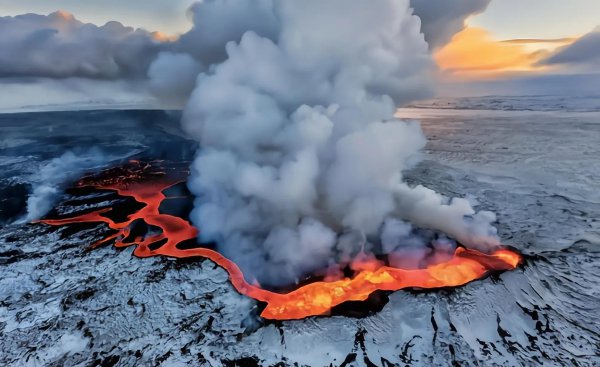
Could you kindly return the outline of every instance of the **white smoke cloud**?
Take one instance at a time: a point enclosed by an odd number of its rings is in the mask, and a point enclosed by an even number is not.
[[[188,32],[182,35],[174,47],[176,51],[189,53],[204,64],[208,65],[220,62],[227,58],[225,47],[226,43],[230,41],[238,42],[246,32],[252,31],[261,36],[271,38],[277,36],[279,27],[279,20],[273,12],[273,0],[229,1],[222,1],[207,0],[194,3],[189,10],[194,27]]]
[[[193,24],[192,29],[183,35],[169,47],[170,51],[162,54],[152,63],[148,75],[152,93],[170,106],[183,107],[187,101],[195,85],[196,76],[207,66],[220,63],[227,58],[226,47],[227,42],[239,42],[246,32],[251,31],[261,36],[273,38],[277,36],[278,26],[279,21],[273,12],[273,0],[229,1],[220,1],[208,0],[194,3],[188,10]],[[193,65],[191,59],[195,60]]]
[[[117,22],[111,22],[99,27],[92,24],[85,24],[79,21],[72,15],[63,11],[58,11],[48,15],[26,14],[13,17],[0,17],[0,77],[46,77],[55,78],[82,77],[98,79],[137,78],[145,77],[148,66],[163,45],[154,35],[148,32],[127,27]]]
[[[189,81],[195,81],[198,74],[196,68],[190,66],[190,60],[182,61],[182,55],[187,54],[195,59],[198,67],[222,63],[227,57],[226,46],[228,42],[239,43],[244,34],[251,31],[262,37],[277,41],[282,19],[277,16],[273,0],[256,0],[236,2],[208,0],[196,3],[190,7],[190,15],[194,25],[190,31],[184,34],[168,48],[178,56],[168,57],[162,54],[152,65],[149,76],[153,93],[171,106],[183,106],[189,97]],[[453,35],[463,29],[465,20],[468,16],[484,11],[491,0],[461,0],[449,2],[444,0],[411,0],[410,5],[421,20],[421,31],[432,48],[441,47],[451,39]],[[162,83],[170,83],[173,87],[159,88]],[[184,86],[178,89],[177,84]],[[186,64],[181,68],[181,62]]]
[[[197,83],[185,108],[183,126],[188,134],[200,142],[201,149],[193,165],[189,187],[197,198],[192,220],[201,229],[201,240],[217,241],[220,252],[236,261],[250,275],[267,284],[287,284],[361,249],[380,242],[385,251],[397,251],[391,244],[406,241],[422,245],[412,232],[393,230],[386,223],[409,222],[416,227],[440,231],[470,246],[495,246],[494,214],[484,212],[476,213],[467,200],[446,198],[424,187],[409,187],[403,180],[403,171],[416,163],[426,142],[418,122],[406,123],[393,118],[396,107],[431,94],[433,63],[417,18],[404,0],[246,1],[242,10],[235,7],[240,3],[224,0],[213,0],[196,4],[193,14],[198,22],[184,44],[188,49],[198,45],[191,54],[208,67],[197,77]],[[420,259],[427,255],[424,246],[414,246],[421,251]]]
[[[408,269],[412,269],[421,268],[428,261],[441,261],[449,259],[453,254],[456,244],[453,240],[449,239],[445,235],[435,237],[431,231],[416,230],[411,224],[397,219],[390,218],[385,221],[381,233],[381,249],[383,253],[388,254],[388,258],[391,265],[401,268]]]
[[[52,160],[40,168],[38,172],[32,177],[32,191],[27,201],[27,215],[21,220],[24,222],[40,219],[52,209],[57,199],[63,191],[65,185],[78,178],[84,171],[99,169],[115,158],[107,156],[100,150],[95,147],[87,151],[81,152],[66,151],[63,155]]]
[[[149,87],[152,93],[163,101],[168,105],[180,105],[182,101],[187,99],[195,87],[197,75],[204,69],[202,64],[186,53],[161,52],[148,69]]]

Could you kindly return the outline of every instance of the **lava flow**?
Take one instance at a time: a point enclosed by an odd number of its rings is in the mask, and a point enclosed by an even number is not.
[[[260,316],[269,319],[281,320],[300,319],[310,316],[327,314],[333,307],[349,301],[365,301],[375,290],[396,291],[405,288],[435,288],[459,286],[480,278],[492,271],[502,271],[514,269],[521,262],[521,255],[505,249],[489,254],[459,247],[450,260],[420,269],[403,269],[386,266],[377,260],[362,260],[361,269],[350,278],[331,281],[318,281],[304,285],[293,291],[285,294],[273,292],[247,282],[239,267],[218,252],[207,248],[182,248],[177,246],[186,241],[195,240],[198,234],[197,229],[185,219],[160,212],[159,207],[166,198],[164,191],[182,182],[185,178],[174,178],[164,172],[156,170],[151,164],[132,161],[127,169],[119,169],[117,177],[114,170],[108,178],[98,179],[85,178],[78,182],[77,187],[92,187],[99,190],[111,190],[123,197],[130,197],[143,206],[120,222],[107,217],[112,208],[105,208],[69,218],[39,221],[48,225],[57,226],[78,223],[105,223],[116,232],[90,246],[94,248],[113,240],[118,248],[135,246],[134,255],[143,258],[157,256],[180,258],[202,257],[212,260],[229,273],[231,282],[237,292],[267,304]],[[133,223],[139,220],[159,229],[159,233],[131,239]]]

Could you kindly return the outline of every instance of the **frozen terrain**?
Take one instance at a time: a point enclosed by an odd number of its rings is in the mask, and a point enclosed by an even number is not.
[[[477,199],[481,207],[498,212],[501,239],[529,256],[520,269],[480,280],[458,289],[421,292],[403,291],[392,293],[382,311],[362,318],[319,317],[298,321],[271,323],[257,319],[254,302],[237,294],[229,284],[226,273],[209,261],[178,261],[161,258],[143,259],[131,258],[131,248],[121,251],[107,246],[87,253],[86,246],[106,233],[101,224],[78,231],[12,223],[22,214],[31,182],[39,167],[65,150],[92,145],[116,153],[190,160],[194,146],[176,135],[176,114],[156,112],[89,112],[0,115],[0,128],[11,133],[0,136],[0,198],[2,205],[0,235],[0,365],[17,366],[262,366],[266,365],[347,366],[499,366],[562,365],[589,366],[600,365],[600,274],[600,190],[600,113],[592,109],[529,111],[477,109],[433,109],[428,107],[399,110],[399,117],[420,119],[429,141],[424,161],[408,174],[412,183],[422,183],[449,196],[469,196]],[[66,193],[59,202],[60,211],[76,210],[77,202]]]
[[[583,96],[575,98],[570,96],[547,95],[537,96],[526,95],[522,96],[503,96],[492,95],[481,97],[468,97],[438,98],[416,102],[409,107],[423,109],[446,109],[469,110],[495,110],[518,111],[555,111],[578,112],[600,112],[600,98],[598,95],[594,96]]]

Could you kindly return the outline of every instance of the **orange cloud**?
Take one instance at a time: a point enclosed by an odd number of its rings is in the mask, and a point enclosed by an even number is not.
[[[529,38],[517,39],[512,39],[501,41],[499,41],[503,43],[522,44],[555,44],[559,45],[570,44],[578,39],[575,37],[564,37],[566,38],[544,39]]]
[[[151,33],[152,38],[157,41],[162,42],[172,42],[176,41],[179,37],[179,35],[169,35],[165,33],[158,31],[156,31]]]
[[[495,40],[487,30],[474,27],[468,27],[454,36],[451,42],[435,54],[435,58],[439,66],[446,75],[471,78],[492,77],[508,73],[539,71],[543,68],[534,64],[549,54],[551,50],[568,43],[574,42],[572,38],[552,40],[543,40],[531,39],[500,41]],[[548,48],[539,48],[540,44]]]

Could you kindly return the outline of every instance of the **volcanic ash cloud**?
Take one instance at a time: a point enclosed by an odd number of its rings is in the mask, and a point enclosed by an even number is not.
[[[203,69],[185,109],[183,125],[187,133],[202,144],[193,166],[189,187],[197,197],[192,219],[200,230],[202,240],[216,242],[222,253],[237,262],[248,275],[267,285],[289,284],[307,274],[326,267],[373,244],[387,252],[406,251],[404,243],[419,248],[412,227],[442,232],[468,246],[488,246],[496,244],[493,213],[475,212],[467,200],[446,198],[422,186],[412,187],[403,182],[403,171],[416,163],[426,140],[418,123],[399,121],[393,117],[397,106],[431,94],[433,62],[421,31],[420,18],[413,16],[407,0],[345,0],[245,1],[247,18],[238,11],[225,11],[233,5],[227,1],[208,1],[195,5],[194,14],[211,14],[210,21],[196,24],[193,30],[182,38],[181,48],[198,43],[198,56],[205,47],[208,53],[199,63],[212,66]],[[195,64],[178,57],[179,61],[193,69]],[[224,25],[236,19],[234,31]],[[221,40],[222,54],[213,40]],[[207,46],[207,34],[213,42]]]

